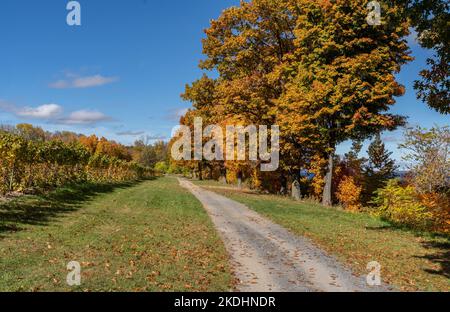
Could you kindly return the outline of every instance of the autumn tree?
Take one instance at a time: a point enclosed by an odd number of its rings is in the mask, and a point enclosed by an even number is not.
[[[204,118],[211,122],[219,121],[219,118],[224,117],[218,115],[217,90],[217,81],[211,78],[204,74],[201,78],[195,81],[190,85],[189,84],[185,86],[185,92],[180,96],[183,100],[191,102],[193,107],[197,110],[199,115],[202,114],[202,118]]]
[[[82,136],[79,138],[79,142],[92,154],[95,154],[99,140],[97,136],[93,135],[89,136]]]
[[[102,155],[106,155],[122,160],[131,161],[132,158],[130,153],[129,152],[126,148],[126,147],[114,141],[110,141],[105,138],[102,137],[99,141],[96,147],[95,154]]]
[[[52,139],[57,140],[59,140],[65,143],[73,143],[78,142],[81,136],[82,135],[77,134],[73,132],[67,131],[58,131],[54,133],[53,132]]]
[[[433,127],[430,131],[419,127],[414,129],[408,129],[405,134],[405,141],[399,146],[405,150],[404,160],[409,163],[409,168],[413,177],[413,183],[417,191],[422,194],[435,192],[445,194],[450,197],[450,159],[449,155],[450,151],[450,127]]]
[[[202,134],[206,126],[216,124],[220,122],[220,119],[226,118],[222,109],[217,100],[217,81],[204,75],[199,80],[195,81],[190,85],[186,85],[185,91],[181,96],[183,100],[191,102],[194,109],[187,112],[180,120],[180,124],[189,127],[192,133],[194,133],[194,122],[195,118],[201,118],[202,122]],[[217,165],[217,162],[206,161],[202,152],[200,160],[196,158],[194,154],[192,154],[192,160],[183,162],[186,164],[197,174],[199,179],[203,180],[203,171],[205,167],[208,167],[211,175],[214,165]],[[206,143],[207,138],[203,137],[202,142],[202,149],[204,143]],[[193,151],[195,150],[195,146],[191,145]]]
[[[328,165],[324,169],[323,205],[332,205],[332,190],[333,160],[337,145],[349,139],[361,139],[386,129],[391,130],[404,123],[403,117],[389,114],[388,110],[395,102],[395,97],[403,95],[405,89],[395,80],[395,74],[399,72],[401,65],[411,60],[404,37],[408,34],[408,25],[402,22],[402,9],[396,6],[385,6],[382,25],[372,26],[367,23],[366,1],[358,0],[320,1],[303,0],[297,2],[299,9],[294,32],[295,49],[284,68],[286,89],[279,102],[280,113],[278,119],[284,135],[290,136],[300,143],[320,152],[322,158],[327,160]]]
[[[203,42],[203,51],[206,56],[205,60],[201,62],[200,67],[207,70],[215,70],[220,74],[216,82],[216,105],[221,108],[222,117],[231,121],[237,119],[245,124],[264,125],[270,126],[276,124],[277,106],[276,101],[283,92],[285,82],[281,76],[281,69],[287,55],[293,52],[294,46],[293,41],[297,7],[295,1],[289,0],[255,0],[247,2],[242,1],[240,6],[226,9],[217,20],[212,21],[210,27],[205,31],[206,37]],[[298,162],[301,156],[297,149],[289,149],[297,142],[282,143],[281,158],[281,172],[299,172]],[[280,174],[281,180],[285,180],[284,174]]]
[[[133,155],[133,159],[138,163],[144,166],[152,168],[158,163],[160,162],[168,164],[169,159],[168,150],[168,143],[162,141],[158,141],[152,144],[147,143],[142,140],[137,140],[134,144],[133,148],[131,148],[131,152]]]
[[[349,139],[361,140],[384,130],[391,130],[404,123],[403,117],[389,114],[389,109],[395,102],[395,97],[404,94],[404,88],[394,79],[402,64],[409,62],[408,48],[404,38],[408,33],[408,24],[404,22],[404,7],[390,4],[383,7],[383,24],[378,26],[368,26],[366,19],[368,14],[366,1],[341,0],[337,1],[287,0],[253,0],[225,10],[217,20],[212,21],[203,43],[203,51],[207,58],[199,64],[202,69],[213,70],[220,74],[216,80],[204,77],[187,87],[183,98],[193,103],[195,114],[217,122],[217,116],[222,117],[222,122],[237,120],[244,123],[267,125],[279,124],[281,128],[281,171],[290,173],[294,178],[299,178],[301,169],[307,168],[314,173],[315,189],[323,189],[323,202],[331,205],[331,187],[334,152],[338,144]]]
[[[40,127],[36,127],[30,124],[22,123],[24,124],[17,124],[16,126],[16,130],[17,134],[28,140],[35,141],[42,141],[46,140],[47,135],[45,131],[41,128]]]
[[[216,70],[220,75],[217,87],[221,102],[225,107],[226,111],[236,115],[241,115],[254,124],[270,124],[274,121],[275,109],[273,100],[278,98],[283,90],[283,82],[277,74],[277,69],[283,62],[285,56],[293,51],[293,46],[295,19],[290,9],[290,4],[294,1],[280,0],[255,0],[248,2],[241,2],[240,7],[232,7],[224,11],[218,19],[211,22],[211,26],[205,31],[206,37],[203,41],[203,51],[206,56],[205,60],[201,62],[200,67],[207,70]]]
[[[338,194],[345,194],[341,191],[344,190],[348,191],[352,188],[350,186],[354,185],[356,191],[356,188],[362,188],[364,180],[363,175],[363,168],[368,159],[359,156],[363,146],[362,141],[358,140],[353,140],[351,149],[343,157],[339,156],[335,156],[332,188],[333,190],[333,199],[343,203],[343,197]],[[342,188],[345,184],[347,187]],[[351,179],[347,178],[351,177]]]
[[[344,207],[346,210],[354,212],[361,210],[361,203],[360,196],[361,198],[362,187],[358,185],[355,181],[354,177],[350,176],[344,176],[344,177],[337,187],[337,193],[336,195],[339,201]]]

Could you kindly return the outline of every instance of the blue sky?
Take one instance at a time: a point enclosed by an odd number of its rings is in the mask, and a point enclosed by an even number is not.
[[[184,0],[162,1],[140,0],[80,0],[81,7],[82,25],[69,27],[66,23],[66,0],[49,0],[31,1],[1,0],[0,8],[0,124],[12,124],[27,122],[41,126],[48,131],[67,130],[88,134],[94,133],[128,144],[144,134],[156,139],[170,136],[172,129],[177,123],[177,115],[190,105],[179,99],[185,85],[202,75],[197,65],[202,56],[201,37],[210,20],[217,17],[224,8],[237,4],[238,0]],[[416,60],[404,67],[398,78],[407,88],[407,94],[399,99],[392,112],[410,116],[409,123],[429,127],[434,124],[449,125],[448,118],[433,111],[416,99],[412,85],[420,69],[424,67],[427,52],[422,49],[410,38]],[[396,132],[384,135],[388,147],[395,152],[396,159],[401,157],[396,149],[401,133]],[[343,144],[339,151],[346,151],[348,144]]]

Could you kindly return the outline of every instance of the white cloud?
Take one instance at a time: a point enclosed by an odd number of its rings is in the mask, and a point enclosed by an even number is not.
[[[139,136],[139,140],[143,141],[145,145],[146,144],[147,145],[153,142],[160,141],[164,141],[168,138],[166,136],[162,135],[150,135],[146,134],[148,135],[144,135],[140,137]]]
[[[75,88],[86,88],[91,87],[100,86],[114,82],[118,80],[118,78],[116,77],[104,77],[100,75],[96,75],[96,76],[87,77],[77,78],[73,81],[73,84]]]
[[[26,107],[20,108],[15,111],[15,114],[20,117],[26,118],[41,119],[51,119],[56,117],[60,115],[63,111],[62,107],[56,104],[45,104],[34,108],[30,107]]]
[[[101,86],[109,84],[117,81],[120,79],[117,77],[105,77],[101,75],[97,75],[91,76],[80,77],[72,75],[66,75],[67,79],[59,80],[49,84],[49,87],[56,89],[80,88],[88,88]]]
[[[163,135],[147,135],[146,138],[147,140],[154,141],[162,141],[167,139],[167,137]]]
[[[0,109],[7,112],[12,114],[20,118],[31,119],[52,119],[57,117],[63,113],[63,109],[60,105],[56,104],[46,104],[36,107],[32,107],[28,106],[20,107],[8,102],[0,100]]]
[[[145,134],[145,132],[143,131],[135,131],[137,132],[129,131],[122,131],[124,132],[120,132],[116,133],[116,135],[121,136],[137,136]]]
[[[98,111],[90,110],[78,110],[64,116],[62,107],[57,104],[46,104],[36,107],[31,107],[27,106],[23,107],[19,107],[13,104],[0,100],[0,109],[17,117],[23,119],[34,119],[45,120],[50,124],[80,125],[92,125],[104,121],[111,121],[112,118]]]
[[[57,121],[60,123],[70,125],[91,125],[101,121],[107,121],[111,120],[111,117],[107,116],[104,114],[98,111],[84,110],[78,110],[80,111],[71,112],[67,118],[62,118]]]
[[[69,82],[65,80],[58,80],[58,81],[50,83],[49,86],[50,88],[57,89],[62,89],[69,88]]]
[[[98,111],[84,110],[80,110],[78,111],[72,112],[67,118],[63,118],[58,120],[59,123],[73,125],[90,125],[103,121],[110,121],[111,119],[112,118]]]

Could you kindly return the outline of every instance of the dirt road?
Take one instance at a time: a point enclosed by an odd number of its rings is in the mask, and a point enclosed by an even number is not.
[[[381,287],[377,288],[367,286],[366,277],[357,277],[331,257],[315,246],[307,239],[292,234],[282,227],[259,215],[242,204],[197,186],[186,180],[180,179],[180,184],[191,192],[201,201],[211,218],[223,240],[231,258],[231,263],[236,276],[240,282],[235,290],[246,292],[275,291],[300,292],[311,291],[332,291],[336,292],[349,291],[382,291],[387,289]]]

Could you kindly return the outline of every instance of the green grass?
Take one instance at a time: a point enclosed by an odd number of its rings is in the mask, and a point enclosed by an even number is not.
[[[0,204],[0,291],[226,291],[232,288],[233,281],[225,250],[201,204],[189,193],[180,187],[175,178],[163,178],[133,184],[111,185],[87,185],[61,189],[46,196],[26,197]],[[66,266],[71,261],[78,261],[81,265],[82,277],[81,286],[69,287],[66,282],[67,271]]]
[[[288,198],[277,196],[252,194],[236,190],[230,190],[213,188],[212,190],[244,204],[288,229],[292,232],[309,238],[319,246],[352,268],[356,273],[367,274],[366,265],[372,261],[378,261],[382,266],[382,279],[402,290],[413,291],[417,290],[430,291],[450,291],[450,238],[442,237],[395,228],[389,224],[367,214],[357,214],[345,212],[334,208],[327,208],[314,203],[302,202],[296,202]],[[200,184],[206,186],[207,181]]]

